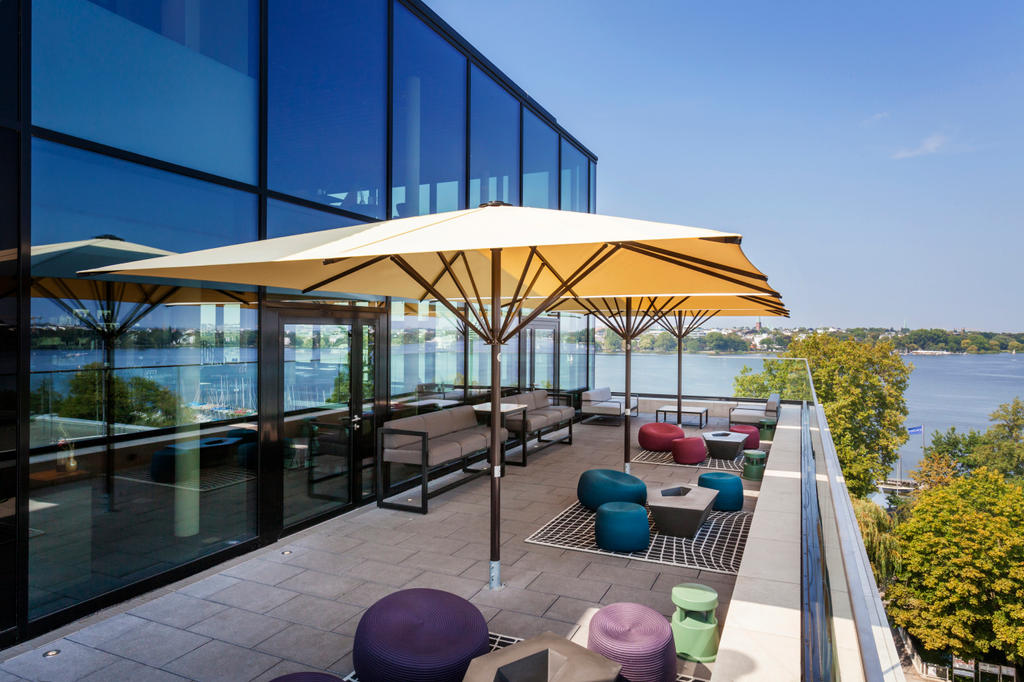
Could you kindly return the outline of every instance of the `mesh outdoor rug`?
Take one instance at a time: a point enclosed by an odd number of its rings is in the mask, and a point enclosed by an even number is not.
[[[602,549],[596,544],[594,530],[595,513],[577,502],[562,512],[526,539],[527,543],[628,558],[637,560],[735,575],[738,571],[753,514],[749,512],[711,512],[707,520],[693,538],[684,538],[662,534],[656,530],[653,521],[649,519],[651,526],[651,542],[647,550],[633,553],[615,552]]]
[[[523,639],[506,635],[494,633],[489,633],[490,652],[506,647],[521,641]],[[699,678],[679,673],[676,678],[676,682],[707,682]],[[343,678],[343,682],[359,682],[359,679],[354,671]]]
[[[115,476],[115,478],[192,491],[207,492],[254,480],[255,476],[249,470],[239,467],[217,467],[219,468],[200,471],[198,485],[187,483],[165,483],[153,481],[148,468],[124,471]]]
[[[698,464],[690,465],[678,464],[674,460],[671,452],[659,452],[647,450],[642,450],[631,458],[633,462],[661,465],[686,466],[703,469],[731,471],[743,471],[743,456],[739,455],[733,460],[728,460],[708,457]]]

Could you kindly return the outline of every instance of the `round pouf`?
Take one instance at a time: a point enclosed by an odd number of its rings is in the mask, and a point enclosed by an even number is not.
[[[638,437],[639,444],[642,449],[659,452],[667,452],[671,450],[672,441],[685,436],[684,430],[673,424],[655,422],[642,425],[639,430]]]
[[[465,599],[445,591],[423,588],[414,588],[393,593],[379,600],[365,612],[358,624],[353,645],[353,662],[355,671],[361,682],[392,682],[399,680],[442,682],[458,682],[462,680],[472,659],[489,652],[489,637],[486,621],[478,609]]]
[[[639,504],[628,502],[607,502],[597,509],[595,521],[595,538],[598,546],[604,550],[622,552],[632,552],[646,550],[650,543],[650,528],[646,509]]]
[[[748,435],[744,445],[744,449],[756,450],[760,448],[760,433],[759,428],[751,425],[739,424],[730,427],[730,431],[737,433],[742,433]]]
[[[587,648],[613,661],[622,665],[621,676],[631,682],[674,682],[676,678],[676,654],[674,648],[672,631],[666,618],[653,609],[639,604],[622,602],[602,607],[590,621]]]
[[[703,461],[707,456],[707,449],[703,438],[699,437],[686,437],[673,440],[671,444],[671,451],[675,462],[679,464],[697,464]]]
[[[743,490],[741,478],[735,475],[723,472],[710,472],[702,474],[698,477],[698,486],[718,490],[718,494],[714,500],[713,511],[737,511],[743,508]]]
[[[642,505],[646,503],[646,485],[639,478],[619,471],[608,469],[592,469],[584,472],[579,478],[577,492],[579,503],[592,510],[596,510],[606,502],[631,502]]]

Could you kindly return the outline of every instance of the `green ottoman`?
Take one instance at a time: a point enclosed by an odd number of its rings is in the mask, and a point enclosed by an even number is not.
[[[760,440],[773,440],[774,435],[777,423],[777,418],[762,418],[759,423]]]
[[[714,612],[719,602],[716,590],[704,585],[693,583],[683,583],[672,588],[672,602],[677,607],[671,618],[671,627],[677,654],[685,659],[700,662],[710,662],[716,659],[719,641],[718,622]]]
[[[744,450],[744,460],[742,477],[748,480],[759,481],[763,479],[766,462],[767,453],[762,450]]]

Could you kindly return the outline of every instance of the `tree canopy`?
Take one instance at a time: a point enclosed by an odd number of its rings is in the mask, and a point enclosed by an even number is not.
[[[997,651],[1019,666],[1024,659],[1024,489],[1007,480],[999,472],[983,467],[966,476],[958,476],[945,485],[936,485],[919,492],[909,517],[897,527],[899,568],[887,591],[890,615],[930,650],[947,650],[963,658],[980,658]]]
[[[809,365],[818,399],[822,405],[829,423],[848,488],[853,496],[865,497],[875,491],[879,480],[884,478],[898,457],[898,449],[908,439],[903,424],[907,411],[904,395],[912,367],[905,364],[889,341],[859,342],[851,339],[843,340],[827,334],[820,333],[793,340],[780,358],[805,358]],[[745,372],[735,378],[735,391],[738,396],[765,397],[778,391],[784,399],[798,396],[802,370],[793,362],[765,360],[762,373]]]
[[[925,456],[915,477],[923,486],[931,483],[928,478],[944,468],[950,469],[950,475],[964,474],[982,467],[987,467],[1015,479],[1024,479],[1024,402],[1018,397],[1012,401],[1001,405],[989,416],[992,424],[984,433],[973,429],[960,433],[952,426],[946,432],[933,431],[930,447],[925,448]]]

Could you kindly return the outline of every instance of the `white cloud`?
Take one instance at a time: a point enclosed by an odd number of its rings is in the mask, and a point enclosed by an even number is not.
[[[908,149],[902,149],[891,155],[891,159],[898,160],[934,154],[940,151],[946,144],[949,140],[948,136],[936,133],[925,138],[916,148]]]
[[[882,111],[874,114],[862,121],[862,126],[869,126],[880,122],[890,117],[890,113],[886,111]]]

